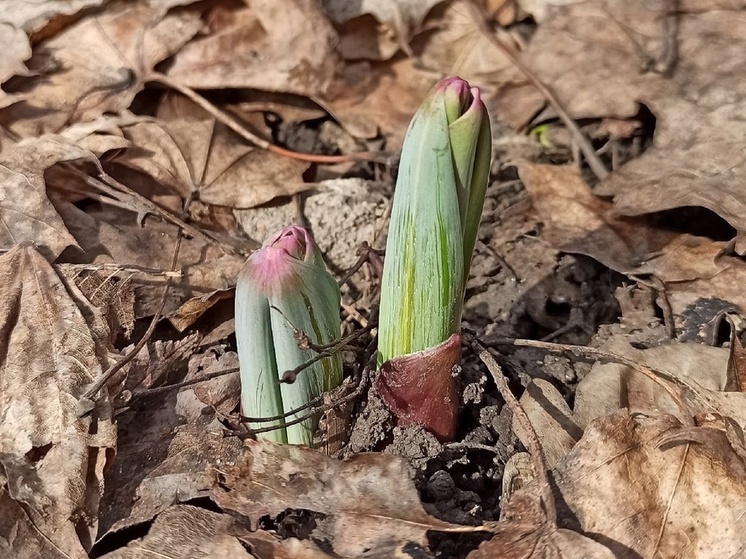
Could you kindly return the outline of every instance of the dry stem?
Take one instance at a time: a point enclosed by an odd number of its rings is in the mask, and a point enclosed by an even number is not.
[[[710,402],[700,394],[699,390],[682,379],[675,377],[667,372],[643,366],[623,356],[596,348],[569,344],[563,344],[525,339],[509,338],[505,339],[490,339],[485,342],[491,345],[509,345],[542,349],[552,352],[571,353],[595,359],[622,364],[645,376],[663,388],[673,400],[681,412],[682,419],[690,425],[694,424],[688,407],[683,400],[680,393],[674,389],[673,384],[686,387],[701,399],[708,407],[712,408]]]
[[[336,164],[357,161],[373,161],[386,163],[386,157],[380,153],[370,152],[342,155],[327,155],[305,154],[292,151],[273,144],[250,131],[236,119],[210,102],[191,88],[184,85],[175,80],[157,72],[152,72],[147,77],[147,81],[158,83],[181,93],[203,109],[219,122],[225,125],[254,146],[287,158],[321,164]]]
[[[83,416],[92,410],[96,406],[92,400],[106,383],[119,371],[134,358],[147,343],[152,335],[162,315],[163,310],[165,306],[169,289],[173,280],[172,275],[166,279],[162,292],[160,303],[155,313],[147,330],[135,347],[126,354],[118,361],[104,372],[88,389],[79,400],[78,405],[78,415]],[[172,260],[171,268],[172,272],[176,267],[183,232],[179,230]]]
[[[578,126],[565,110],[554,93],[539,79],[527,65],[522,62],[518,53],[510,46],[499,39],[487,23],[488,17],[485,11],[481,6],[477,6],[475,2],[470,2],[469,6],[474,20],[481,33],[508,58],[513,65],[538,89],[555,111],[560,119],[570,132],[574,140],[585,157],[589,166],[598,179],[602,179],[608,175],[608,171],[596,153],[590,142],[580,130]]]
[[[547,474],[548,469],[545,457],[539,439],[527,414],[511,391],[501,368],[483,344],[476,338],[466,333],[465,338],[491,373],[500,394],[513,415],[514,419],[520,424],[527,436],[526,445],[531,457],[535,478],[539,484],[547,521],[556,526],[556,508],[554,498]]]

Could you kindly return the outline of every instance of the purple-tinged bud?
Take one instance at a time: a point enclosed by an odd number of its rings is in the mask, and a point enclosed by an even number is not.
[[[342,362],[339,354],[321,359],[298,374],[295,383],[280,383],[284,373],[309,361],[315,354],[311,349],[299,349],[295,332],[300,329],[314,345],[330,344],[341,336],[339,319],[340,293],[336,282],[327,269],[319,250],[306,230],[297,226],[288,226],[273,234],[262,247],[250,256],[238,279],[236,290],[236,335],[240,366],[243,414],[252,417],[267,417],[281,415],[302,406],[338,385],[342,378]],[[308,413],[304,411],[281,420],[252,424],[253,428],[278,426],[278,430],[261,434],[272,441],[311,445],[318,418],[308,419],[291,427],[284,424]]]

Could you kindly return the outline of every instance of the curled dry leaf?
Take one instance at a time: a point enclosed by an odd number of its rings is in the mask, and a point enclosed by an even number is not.
[[[742,145],[734,139],[746,131],[736,116],[746,109],[746,87],[737,92],[719,90],[709,95],[739,95],[739,100],[735,108],[725,114],[720,114],[720,104],[713,107],[694,106],[687,101],[662,99],[649,105],[659,119],[655,140],[655,146],[611,175],[604,181],[601,192],[614,194],[614,208],[622,215],[637,215],[690,206],[704,207],[719,215],[737,229],[736,251],[742,255],[746,252],[743,236],[746,232],[746,197],[742,190],[741,176],[746,170],[746,164],[743,160]],[[686,123],[684,132],[681,128],[682,118]],[[718,51],[718,57],[727,56],[723,51]]]
[[[705,207],[727,220],[739,233],[737,253],[744,254],[743,236],[746,231],[746,197],[741,186],[746,167],[741,138],[746,131],[741,117],[746,107],[746,82],[741,78],[746,70],[746,63],[740,54],[746,46],[746,24],[743,20],[741,2],[725,2],[689,11],[681,5],[674,15],[679,30],[671,43],[679,54],[669,78],[660,72],[640,70],[660,66],[669,54],[665,26],[669,2],[605,0],[600,2],[564,2],[551,6],[524,54],[524,60],[543,82],[550,85],[570,115],[576,118],[633,117],[645,104],[656,118],[655,142],[645,153],[612,173],[601,182],[598,192],[614,197],[615,209],[625,215],[637,215],[686,206]],[[512,106],[509,100],[501,105],[501,116],[517,127],[524,126],[511,115]],[[545,102],[537,98],[532,111],[523,112],[530,119]],[[515,99],[517,108],[523,99]]]
[[[123,164],[146,172],[162,184],[169,186],[184,199],[196,199],[208,204],[238,208],[250,208],[270,201],[278,196],[289,196],[309,189],[312,185],[303,182],[302,175],[308,167],[306,163],[279,156],[246,144],[224,126],[211,119],[204,120],[180,119],[172,122],[146,121],[123,127],[123,133],[134,145],[116,160]]]
[[[49,200],[44,179],[44,172],[53,165],[59,162],[86,159],[95,159],[92,153],[82,149],[60,138],[52,136],[45,136],[22,141],[0,156],[0,214],[3,224],[0,234],[0,247],[7,249],[18,243],[33,241],[46,258],[52,261],[58,257],[67,246],[77,246],[76,240],[69,232],[64,222]]]
[[[20,137],[58,131],[71,122],[95,119],[106,112],[116,112],[128,107],[138,92],[143,88],[145,75],[157,64],[176,52],[199,31],[201,24],[199,12],[185,9],[170,12],[164,16],[146,2],[142,1],[119,6],[109,6],[107,10],[81,19],[40,45],[34,58],[28,64],[30,70],[45,76],[28,93],[24,102],[5,108],[0,115],[0,120]]]
[[[7,4],[0,14],[0,52],[4,53],[0,61],[0,85],[13,76],[28,76],[30,73],[24,62],[31,58],[32,52],[28,34],[37,33],[53,19],[58,17],[72,16],[85,9],[89,9],[100,5],[104,0],[73,0],[62,2],[44,0],[37,2],[15,2],[11,9]],[[23,93],[7,94],[0,89],[0,109],[25,98]]]
[[[726,255],[727,243],[649,226],[645,218],[620,216],[612,205],[594,196],[576,168],[568,166],[556,166],[521,163],[519,167],[520,177],[532,197],[532,202],[546,224],[546,238],[563,251],[588,255],[614,270],[628,274],[653,274],[666,284],[666,292],[675,315],[682,315],[700,300],[718,298],[727,300],[746,310],[746,296],[740,287],[746,279],[746,267],[740,258]]]
[[[226,88],[251,88],[294,93],[314,97],[325,93],[337,69],[338,59],[335,48],[337,36],[317,0],[290,0],[281,4],[271,0],[254,0],[248,5],[230,8],[216,7],[211,14],[211,34],[191,42],[174,57],[173,65],[168,69],[168,75],[191,87],[207,89]]]
[[[4,54],[0,62],[0,86],[8,79],[16,75],[24,76],[28,74],[28,70],[25,65],[24,62],[30,58],[32,53],[31,48],[26,35],[23,31],[0,19],[0,48]],[[10,94],[3,91],[0,87],[0,109],[23,98],[22,94]]]
[[[477,528],[452,525],[429,516],[425,513],[411,478],[409,467],[403,459],[394,456],[373,453],[356,455],[344,461],[335,460],[313,450],[268,442],[247,440],[244,454],[233,468],[216,471],[216,482],[212,492],[213,499],[222,509],[244,515],[255,524],[264,515],[276,516],[287,509],[303,509],[326,515],[326,538],[336,554],[342,557],[358,557],[367,552],[391,553],[400,544],[411,541],[425,546],[427,530],[466,532],[481,530]]]
[[[13,5],[13,9],[3,10],[0,20],[6,21],[17,29],[21,29],[30,34],[38,32],[53,19],[68,16],[73,16],[84,10],[96,8],[102,4],[104,0],[68,0],[64,2],[59,2],[55,0],[43,0],[32,2],[24,2]]]
[[[79,307],[85,300],[75,287],[64,283],[40,253],[30,246],[18,246],[0,258],[0,300],[3,311],[0,320],[0,334],[4,350],[1,363],[0,396],[3,406],[0,418],[0,477],[4,478],[0,492],[4,520],[0,525],[0,543],[13,557],[86,558],[96,534],[99,503],[103,489],[103,470],[116,444],[116,434],[107,393],[104,388],[92,414],[80,419],[76,412],[77,399],[85,389],[109,364],[105,356],[107,337],[105,322],[92,307]]]
[[[609,338],[607,348],[614,353],[641,365],[662,372],[674,381],[663,379],[658,383],[625,365],[616,363],[596,363],[589,374],[578,385],[575,398],[574,417],[579,426],[585,428],[593,419],[610,414],[621,408],[629,408],[632,412],[651,413],[670,413],[684,422],[690,422],[692,416],[700,412],[713,412],[734,419],[742,428],[746,428],[746,394],[739,392],[725,392],[728,372],[727,367],[729,352],[727,348],[720,348],[691,343],[679,343],[642,350],[633,348],[624,338]],[[667,383],[680,395],[685,407],[683,411],[660,384]]]
[[[212,485],[208,467],[220,469],[232,467],[242,450],[242,441],[224,435],[222,426],[214,420],[214,413],[201,413],[206,406],[195,398],[190,386],[178,392],[171,392],[150,397],[142,396],[132,402],[131,409],[117,416],[121,435],[116,458],[107,473],[107,489],[101,502],[99,539],[109,533],[150,520],[173,504],[205,496]]]
[[[648,420],[642,417],[637,421],[623,411],[596,420],[590,424],[583,437],[566,458],[553,472],[561,497],[558,523],[591,534],[603,534],[600,540],[618,557],[660,557],[664,559],[705,559],[738,556],[742,550],[742,537],[746,524],[742,512],[746,489],[742,459],[736,454],[721,431],[702,427],[706,432],[697,443],[675,442],[660,444],[682,427],[673,416],[661,415]]]
[[[652,414],[667,413],[686,423],[691,423],[691,418],[700,413],[713,413],[730,418],[741,428],[746,428],[746,395],[739,391],[727,392],[729,350],[696,343],[674,343],[642,350],[633,347],[625,335],[608,336],[602,350],[648,370],[655,380],[626,364],[615,362],[597,362],[576,388],[573,411],[568,408],[559,392],[548,382],[533,380],[521,399],[550,462],[556,463],[568,453],[585,429],[596,419],[627,408],[631,413]],[[522,438],[521,429],[516,426],[516,433]]]
[[[178,331],[182,332],[193,324],[208,310],[221,300],[232,299],[233,294],[233,290],[216,290],[201,296],[192,298],[187,300],[168,316],[169,320]]]
[[[126,547],[101,556],[101,559],[143,559],[154,557],[229,559],[253,559],[255,555],[249,554],[240,541],[244,538],[251,538],[251,533],[230,516],[187,505],[175,505],[159,514],[144,537],[131,542]]]
[[[579,533],[568,529],[560,528],[548,522],[542,506],[537,496],[519,492],[503,508],[503,520],[493,525],[494,536],[468,555],[467,559],[547,559],[614,559],[615,555],[606,547]]]
[[[571,410],[558,390],[550,382],[540,379],[532,379],[521,397],[520,402],[528,417],[538,438],[548,466],[551,469],[565,457],[582,435],[582,429],[576,423]],[[529,435],[525,432],[524,426],[513,418],[513,428],[517,436],[527,448]]]
[[[337,26],[340,33],[340,49],[344,57],[349,60],[369,59],[374,60],[387,60],[401,49],[411,55],[409,44],[412,35],[418,31],[429,11],[443,0],[408,0],[402,1],[380,0],[364,0],[360,2],[352,3],[345,0],[322,0],[328,17]]]

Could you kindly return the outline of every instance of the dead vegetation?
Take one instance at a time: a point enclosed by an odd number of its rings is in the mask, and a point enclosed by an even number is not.
[[[0,13],[0,541],[8,558],[285,557],[721,558],[742,556],[746,489],[746,375],[741,334],[746,303],[744,148],[746,2],[739,1],[365,0],[356,3],[333,0],[74,0],[66,2],[6,0]],[[432,83],[454,73],[480,86],[493,119],[495,159],[467,293],[457,441],[443,444],[421,428],[397,426],[370,383],[380,269],[397,155],[409,119]],[[328,453],[253,440],[240,423],[232,289],[245,258],[271,231],[291,222],[307,224],[343,286],[343,328],[347,381],[315,407],[325,412],[319,437]]]

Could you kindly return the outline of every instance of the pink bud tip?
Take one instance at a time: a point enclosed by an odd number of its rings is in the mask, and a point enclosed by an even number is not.
[[[435,85],[435,91],[444,96],[446,109],[448,113],[449,123],[472,110],[480,110],[482,104],[480,90],[476,87],[471,87],[468,82],[459,77],[450,77],[442,80]]]
[[[244,273],[265,293],[276,292],[280,291],[284,285],[293,278],[297,270],[297,262],[309,262],[313,259],[314,243],[307,231],[303,228],[298,226],[286,226],[269,237],[262,247],[251,255]]]
[[[276,232],[264,243],[264,247],[272,247],[284,250],[289,255],[297,259],[308,260],[311,258],[313,251],[313,242],[309,234],[303,227],[292,225],[283,228]]]

